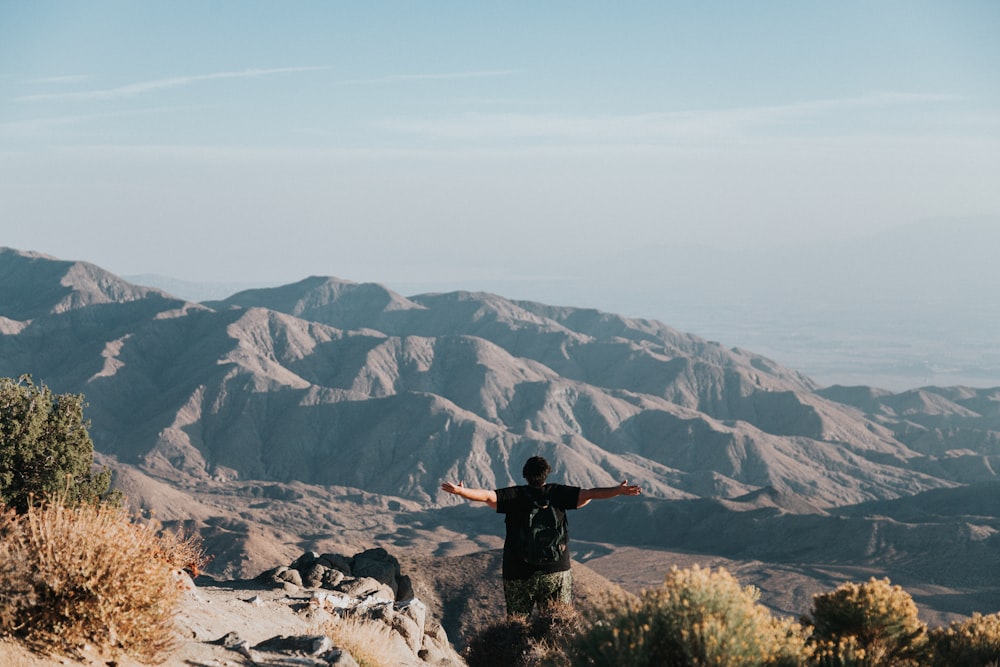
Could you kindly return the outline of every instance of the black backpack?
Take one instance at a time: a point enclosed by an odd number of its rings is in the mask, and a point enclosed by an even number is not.
[[[544,565],[558,562],[566,549],[567,531],[565,512],[551,504],[544,490],[526,487],[532,504],[525,522],[522,526],[520,533],[521,552],[525,562],[531,565]]]

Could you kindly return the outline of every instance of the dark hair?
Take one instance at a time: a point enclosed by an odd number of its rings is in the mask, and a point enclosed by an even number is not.
[[[549,463],[542,456],[533,456],[527,460],[523,468],[522,473],[529,485],[539,487],[544,484],[548,475],[551,470]]]

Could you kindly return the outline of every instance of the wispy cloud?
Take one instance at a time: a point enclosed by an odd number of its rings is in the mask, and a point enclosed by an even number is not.
[[[51,93],[21,96],[14,99],[19,102],[30,102],[60,100],[109,100],[133,97],[161,90],[186,86],[202,82],[216,80],[257,78],[282,74],[327,70],[331,66],[312,66],[310,67],[294,67],[255,69],[163,78],[129,84],[113,88],[74,92]]]
[[[51,134],[53,130],[65,129],[93,123],[99,123],[108,119],[176,113],[180,111],[191,111],[198,107],[172,106],[146,109],[87,114],[47,117],[8,121],[0,121],[0,136],[25,138],[45,134]]]
[[[435,73],[399,74],[368,78],[346,79],[337,81],[337,85],[366,85],[427,80],[447,80],[487,78],[508,76],[518,73],[519,70],[504,69],[506,70],[484,70]]]
[[[32,84],[76,84],[88,81],[91,77],[88,75],[64,75],[60,76],[55,76],[36,78],[27,80],[27,83]]]
[[[431,119],[409,118],[388,119],[377,123],[382,129],[401,133],[457,139],[483,139],[544,138],[553,139],[586,138],[591,141],[686,138],[730,136],[741,135],[759,129],[814,119],[829,120],[829,116],[854,111],[867,111],[956,101],[962,98],[950,95],[885,92],[852,97],[806,101],[786,104],[711,110],[699,110],[587,116],[562,114],[474,113]]]
[[[864,95],[840,98],[833,98],[799,102],[780,105],[770,105],[740,109],[724,113],[734,113],[740,115],[766,119],[794,116],[820,115],[829,112],[897,107],[902,106],[932,104],[962,100],[960,96],[948,94],[924,93],[914,93],[883,91]]]

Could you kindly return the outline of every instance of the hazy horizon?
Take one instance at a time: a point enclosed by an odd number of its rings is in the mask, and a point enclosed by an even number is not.
[[[1000,245],[1000,217],[913,224],[888,233],[846,241],[832,248],[826,244],[779,246],[749,254],[702,248],[673,249],[649,248],[647,252],[592,266],[587,274],[566,267],[565,275],[445,281],[373,281],[407,297],[428,292],[485,291],[509,298],[582,308],[594,308],[629,317],[655,319],[686,332],[765,355],[806,374],[822,385],[867,385],[898,391],[931,385],[987,387],[1000,386],[1000,274],[993,270],[992,251]],[[194,301],[218,300],[249,288],[274,287],[280,283],[196,283],[165,276],[136,274],[125,278]],[[831,294],[831,285],[840,285],[840,291]],[[335,275],[357,283],[351,276]]]
[[[663,248],[666,256],[704,247],[751,256],[784,245],[825,243],[830,247],[932,219],[998,218],[1000,158],[1000,5],[990,0],[815,4],[780,1],[711,4],[574,2],[494,4],[175,2],[165,5],[57,1],[0,5],[0,212],[5,222],[0,245],[95,263],[119,275],[155,274],[204,283],[284,284],[315,274],[393,285],[440,285],[463,289],[509,284],[509,297],[544,299],[567,292],[577,304],[659,319],[706,335],[734,333],[733,345],[755,340],[739,329],[738,314],[671,317],[667,305],[594,293],[589,269]],[[732,284],[711,266],[693,268],[705,294],[718,293]],[[649,290],[669,288],[675,277],[666,270],[646,276]],[[841,297],[846,288],[830,282],[815,298]]]
[[[928,218],[1000,214],[1000,81],[995,75],[1000,65],[1000,5],[990,2],[856,2],[825,6],[780,1],[715,5],[568,3],[493,5],[454,3],[346,3],[180,2],[162,6],[102,0],[84,4],[60,0],[0,6],[0,193],[7,246],[87,259],[120,274],[150,272],[205,281],[288,282],[304,274],[342,274],[361,280],[427,280],[507,277],[513,257],[517,273],[543,274],[554,256],[586,257],[659,245],[758,249],[773,243],[852,238]]]

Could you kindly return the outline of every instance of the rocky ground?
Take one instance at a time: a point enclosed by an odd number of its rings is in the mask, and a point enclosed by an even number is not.
[[[165,657],[165,665],[193,665],[201,667],[260,666],[357,667],[354,655],[368,654],[380,664],[407,667],[450,667],[464,664],[438,621],[429,613],[427,605],[413,596],[412,588],[399,591],[395,581],[409,582],[398,574],[398,562],[391,555],[380,560],[338,557],[347,573],[324,565],[319,553],[306,553],[292,564],[271,570],[252,580],[218,581],[204,575],[195,580],[182,576],[185,591],[177,614],[175,647]],[[42,655],[10,639],[0,642],[0,667],[69,665],[133,667],[143,664],[124,655],[112,655],[87,647],[73,655]],[[315,581],[302,581],[303,574],[323,571]],[[393,586],[362,573],[363,562],[369,573],[391,581]],[[395,589],[406,599],[394,600]],[[379,565],[389,565],[377,572]]]
[[[176,648],[167,658],[165,665],[195,665],[203,667],[232,667],[254,664],[245,649],[276,636],[306,636],[318,634],[325,620],[325,612],[309,606],[309,594],[291,594],[282,589],[272,588],[251,582],[216,582],[201,580],[186,593],[178,614],[178,640]],[[9,667],[70,665],[132,667],[143,664],[122,655],[110,655],[90,649],[73,656],[45,656],[32,652],[15,640],[0,641],[0,666]],[[259,654],[257,659],[264,659],[265,655]],[[283,664],[277,662],[257,664]]]
[[[383,664],[399,667],[453,667],[466,665],[459,654],[467,639],[504,616],[500,571],[500,549],[457,556],[437,557],[403,555],[396,593],[411,599],[389,602],[390,587],[372,577],[348,575],[335,584],[318,553],[304,554],[288,566],[273,568],[252,579],[220,581],[205,575],[189,581],[177,617],[177,643],[163,664],[192,667],[243,667],[326,666],[353,667],[356,663],[346,648],[324,638],[331,623],[335,625],[347,617],[359,617],[376,630],[374,640]],[[0,667],[28,666],[140,667],[144,664],[123,655],[112,655],[89,648],[69,657],[37,654],[15,640],[0,640]],[[607,600],[628,593],[578,562],[574,566],[574,597],[578,608],[607,604]],[[378,562],[394,562],[396,557],[375,555],[366,565],[367,573],[389,579],[393,571],[376,572]],[[362,575],[358,553],[351,560],[355,574]],[[371,643],[373,635],[361,631],[362,640]]]

